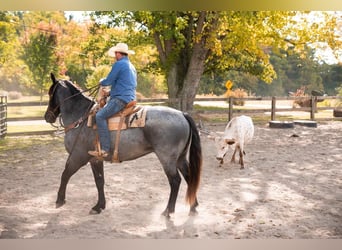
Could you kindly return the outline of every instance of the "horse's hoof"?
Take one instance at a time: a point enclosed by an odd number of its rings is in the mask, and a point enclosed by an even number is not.
[[[166,219],[170,219],[171,217],[170,218],[170,214],[167,209],[166,211],[165,209],[165,211],[160,214],[166,218]]]
[[[101,206],[97,205],[95,206],[90,210],[89,214],[100,214],[102,211],[103,210],[105,209],[105,205]]]
[[[195,209],[193,210],[192,210],[189,212],[189,216],[197,216],[198,215],[198,211]]]
[[[91,215],[100,214],[102,210],[103,209],[94,210],[96,209],[91,209],[89,213]]]
[[[64,201],[60,202],[56,202],[56,208],[59,208],[63,206],[66,202]]]

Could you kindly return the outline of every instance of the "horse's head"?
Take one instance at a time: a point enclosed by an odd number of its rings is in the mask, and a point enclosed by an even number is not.
[[[52,84],[48,92],[49,96],[49,101],[47,109],[44,116],[46,122],[51,123],[55,122],[59,114],[62,114],[64,120],[63,114],[66,116],[70,116],[69,118],[73,120],[72,113],[76,113],[83,112],[84,113],[83,109],[86,109],[90,107],[91,100],[83,94],[81,90],[69,80],[57,79],[55,78],[54,74],[51,73]]]
[[[54,123],[60,113],[60,105],[58,102],[56,95],[57,90],[59,83],[56,79],[54,75],[54,74],[51,73],[51,76],[52,84],[50,88],[48,93],[49,95],[49,101],[47,109],[44,116],[46,122],[50,123]]]
[[[47,109],[44,116],[46,122],[50,123],[54,123],[61,112],[61,107],[66,100],[74,95],[73,91],[74,90],[69,87],[72,83],[67,80],[62,80],[56,79],[53,73],[51,73],[51,76],[52,84],[50,88],[48,93],[49,95],[49,101]]]

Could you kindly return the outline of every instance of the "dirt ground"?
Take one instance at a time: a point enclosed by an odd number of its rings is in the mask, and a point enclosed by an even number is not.
[[[42,144],[38,140],[29,147],[8,151],[0,151],[0,238],[67,239],[135,239],[140,238],[157,239],[178,239],[182,238],[221,239],[341,239],[342,232],[342,122],[320,122],[317,128],[298,126],[292,129],[272,129],[266,125],[256,125],[254,139],[246,148],[245,169],[241,171],[238,164],[230,164],[228,156],[224,165],[220,168],[215,158],[216,149],[214,142],[202,135],[202,143],[204,160],[201,183],[198,195],[199,204],[197,217],[188,217],[189,208],[185,201],[186,184],[182,182],[176,206],[176,211],[168,221],[160,215],[165,208],[169,193],[167,180],[155,155],[151,154],[136,160],[119,164],[105,164],[105,192],[107,200],[107,207],[100,215],[92,215],[88,213],[97,200],[97,193],[90,166],[86,166],[74,175],[70,181],[67,190],[67,203],[58,210],[54,207],[61,174],[67,157],[61,138],[46,137],[46,143]],[[206,125],[210,131],[223,131],[224,125]],[[11,140],[26,140],[25,136]]]

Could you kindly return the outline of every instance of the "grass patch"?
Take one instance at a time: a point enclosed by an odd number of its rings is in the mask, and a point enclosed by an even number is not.
[[[43,104],[39,106],[8,106],[7,109],[7,117],[9,118],[13,118],[42,117],[42,120],[45,113],[47,106]],[[15,103],[36,102],[40,102],[40,97],[38,96],[23,96],[22,98],[18,99],[12,99],[14,100],[7,99],[9,104],[10,103]],[[48,96],[44,96],[43,101],[44,102],[48,101]]]
[[[47,135],[45,136],[30,136],[10,137],[6,136],[4,139],[0,140],[0,151],[16,150],[20,150],[31,147],[34,145],[45,145],[53,143],[62,143],[64,138],[60,137],[55,137]]]
[[[40,102],[41,100],[40,101],[40,96],[23,96],[19,99],[13,99],[7,98],[7,102],[10,103],[15,103],[32,102]],[[44,95],[42,100],[43,102],[47,102],[49,100],[49,96],[48,95]]]
[[[26,125],[22,124],[24,125],[11,125],[7,127],[7,133],[30,132],[48,131],[53,131],[57,129],[53,127],[49,124],[43,125]]]
[[[19,106],[15,107],[9,106],[11,107],[7,107],[7,117],[10,118],[37,117],[42,117],[43,120],[43,118],[47,107],[45,106]]]
[[[227,111],[228,114],[228,109],[225,107],[209,106],[203,106],[198,104],[194,104],[193,107],[194,110],[199,111]]]

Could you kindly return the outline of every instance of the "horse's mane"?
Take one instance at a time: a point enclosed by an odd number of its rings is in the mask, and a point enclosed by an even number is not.
[[[67,79],[63,80],[62,81],[66,84],[67,84],[68,87],[71,91],[73,95],[82,95],[82,96],[90,101],[93,101],[93,99],[84,93],[87,91],[82,90],[80,86],[74,83],[69,80],[65,80]]]

